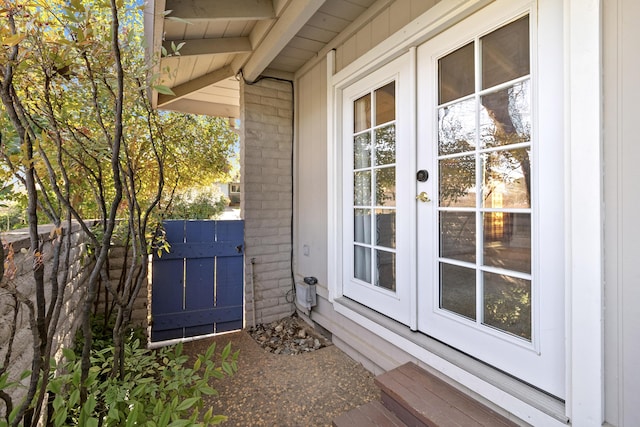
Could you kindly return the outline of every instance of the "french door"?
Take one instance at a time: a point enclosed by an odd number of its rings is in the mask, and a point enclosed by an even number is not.
[[[413,261],[412,257],[411,230],[405,216],[413,207],[411,197],[413,189],[404,182],[407,171],[413,168],[410,162],[414,149],[411,145],[412,112],[406,100],[410,99],[414,86],[411,81],[409,67],[409,54],[405,54],[350,86],[343,93],[343,161],[345,166],[343,178],[344,234],[343,252],[345,256],[343,287],[343,294],[408,326],[411,319],[411,306],[416,302],[411,289]]]
[[[538,22],[536,2],[499,0],[344,89],[342,96],[343,230],[343,294],[387,316],[562,399],[564,395],[564,297],[562,103],[557,92],[563,71],[552,58],[562,55],[562,43],[541,45],[536,39],[546,24]]]
[[[430,179],[417,184],[418,192],[428,194],[431,201],[417,203],[418,267],[418,326],[419,330],[539,388],[560,397],[564,397],[563,284],[562,234],[552,235],[562,221],[562,169],[558,162],[562,155],[562,128],[550,112],[558,107],[539,105],[540,94],[548,90],[535,73],[535,17],[528,10],[515,15],[502,16],[499,8],[482,11],[418,48],[418,126],[417,151],[418,167],[429,170]],[[550,108],[543,114],[538,114],[542,108]]]

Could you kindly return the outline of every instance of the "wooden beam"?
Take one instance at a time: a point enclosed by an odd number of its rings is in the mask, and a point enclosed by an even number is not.
[[[250,82],[254,82],[262,72],[324,3],[324,0],[297,0],[290,3],[248,60],[243,68],[243,74],[245,79]]]
[[[163,12],[165,9],[165,0],[150,0],[145,3],[144,20],[144,27],[145,37],[147,41],[147,46],[146,59],[148,63],[154,64],[150,75],[155,74],[159,74],[160,70],[160,62],[159,57],[161,49],[160,48],[162,41],[164,22],[164,17]],[[150,90],[149,93],[153,109],[157,107],[157,97],[158,95],[156,91]]]
[[[203,39],[181,40],[168,40],[163,42],[164,47],[170,54],[172,51],[172,44],[176,46],[182,43],[185,43],[178,51],[179,56],[188,56],[218,54],[243,53],[252,51],[251,44],[248,37],[238,37],[236,38],[221,38]]]
[[[167,16],[183,19],[189,21],[222,20],[258,20],[275,18],[275,14],[272,0],[235,0],[231,1],[227,0],[167,0],[166,5],[166,11],[173,11]]]
[[[158,105],[159,107],[176,101],[186,96],[207,86],[211,85],[235,75],[231,67],[227,66],[194,79],[187,82],[171,88],[175,95],[176,96],[171,95],[159,94],[158,99]]]

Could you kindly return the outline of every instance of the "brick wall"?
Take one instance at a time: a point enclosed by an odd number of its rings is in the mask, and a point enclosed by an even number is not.
[[[292,286],[291,269],[292,162],[292,123],[293,109],[292,105],[293,91],[289,82],[264,79],[252,85],[241,83],[240,97],[241,113],[241,209],[245,222],[245,247],[246,277],[245,283],[246,325],[252,326],[254,315],[253,308],[255,303],[255,323],[267,323],[290,315],[294,310],[290,291]],[[251,290],[252,276],[252,266],[255,301]]]

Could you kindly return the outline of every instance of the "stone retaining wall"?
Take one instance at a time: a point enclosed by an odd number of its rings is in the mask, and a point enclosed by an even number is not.
[[[90,270],[86,253],[86,239],[78,224],[72,228],[71,237],[72,242],[70,264],[70,272],[64,292],[64,302],[58,325],[58,332],[55,338],[53,355],[60,360],[62,347],[72,347],[76,331],[79,326],[81,309],[86,297],[85,283]],[[0,287],[0,363],[4,362],[14,316],[14,301],[5,286],[14,286],[21,293],[35,302],[35,284],[33,276],[33,256],[27,253],[30,245],[28,231],[13,231],[1,234],[2,242],[11,244],[14,252],[13,264],[16,273],[9,279],[7,271]],[[25,305],[21,305],[19,313],[11,360],[8,365],[8,371],[11,379],[15,379],[24,371],[30,369],[33,355],[33,338]],[[45,299],[50,302],[53,247],[50,233],[52,226],[39,226],[45,272]],[[111,281],[116,287],[119,280],[126,253],[123,247],[114,247],[110,252],[109,264]],[[147,327],[147,290],[142,288],[135,303],[132,317],[133,325]],[[99,310],[104,308],[104,288],[102,285],[96,307]],[[59,283],[63,283],[65,271],[60,271],[58,277]],[[25,389],[14,389],[13,394],[24,393]],[[0,403],[0,416],[5,411],[4,404]]]
[[[0,363],[4,362],[14,317],[14,300],[5,286],[15,286],[18,292],[35,302],[35,282],[33,276],[33,257],[28,251],[30,244],[28,232],[24,231],[2,233],[2,242],[11,244],[14,254],[12,265],[6,265],[5,274],[0,292]],[[57,334],[54,340],[54,350],[52,354],[59,356],[62,348],[72,346],[75,332],[79,324],[81,308],[86,296],[86,290],[84,286],[88,272],[86,254],[86,242],[79,226],[72,227],[70,267],[67,284],[64,288],[64,297]],[[26,307],[21,303],[17,319],[17,326],[12,351],[12,356],[8,365],[9,379],[15,379],[24,371],[30,369],[33,355],[33,339]],[[53,249],[52,239],[50,235],[51,226],[39,226],[40,238],[42,245],[42,254],[45,272],[45,298],[48,303],[51,299],[51,280]],[[21,389],[8,390],[14,397],[14,403],[17,403],[15,397],[27,390]],[[61,289],[65,275],[65,271],[60,271],[57,276]],[[15,276],[6,277],[12,267],[15,267]],[[5,411],[3,403],[0,407],[0,414]],[[28,379],[23,382],[28,385]],[[60,256],[63,260],[64,253]]]

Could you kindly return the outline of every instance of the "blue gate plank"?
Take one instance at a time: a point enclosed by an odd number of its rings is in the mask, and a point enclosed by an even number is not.
[[[244,265],[242,257],[218,257],[217,274],[217,280],[216,307],[224,307],[233,306],[243,301],[243,267]],[[242,316],[238,317],[231,317],[216,324],[216,332],[224,332],[242,328]]]
[[[200,254],[196,259],[193,246],[190,253],[185,254],[186,262],[186,273],[185,311],[194,312],[213,308],[214,304],[215,250],[209,250],[207,258]],[[186,244],[197,244],[214,242],[216,234],[215,229],[216,223],[212,221],[186,221]],[[185,336],[194,336],[214,333],[214,322],[207,322],[202,319],[201,323],[196,323],[185,329]]]
[[[159,313],[165,313],[179,311],[183,308],[183,259],[168,259],[154,255],[152,267],[152,275],[154,282],[152,294],[152,311]],[[152,326],[151,341],[159,341],[183,337],[183,328],[176,325],[172,328],[165,328],[161,332]],[[167,241],[182,241],[184,233],[184,223],[181,221],[166,221],[164,225]]]
[[[244,265],[244,259],[242,256],[228,257],[219,256],[217,260],[216,307],[224,307],[233,306],[243,301]],[[244,221],[226,221],[218,223],[217,236],[218,241],[235,241],[243,242],[244,238]],[[243,316],[234,317],[230,316],[223,321],[219,321],[216,325],[216,332],[224,332],[242,328],[243,322]]]

